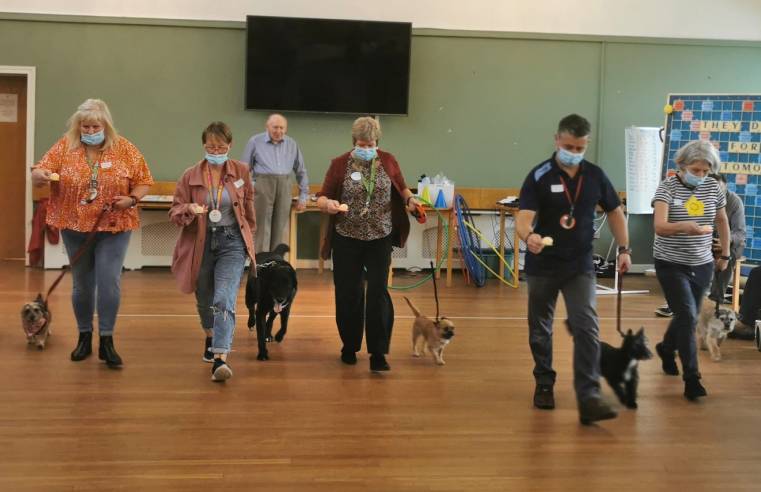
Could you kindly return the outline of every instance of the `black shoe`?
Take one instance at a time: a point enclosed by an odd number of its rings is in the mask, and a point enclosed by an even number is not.
[[[100,336],[99,351],[99,359],[105,361],[108,367],[113,368],[119,368],[122,364],[122,360],[116,351],[113,342],[113,336]]]
[[[579,403],[579,416],[580,422],[584,425],[589,425],[594,422],[603,420],[612,419],[617,417],[617,412],[599,397],[593,397]]]
[[[370,371],[375,372],[390,371],[390,367],[385,358],[384,354],[371,354],[370,359]]]
[[[211,381],[221,382],[231,378],[233,374],[231,367],[223,360],[220,358],[216,358],[213,360],[212,373]]]
[[[662,362],[662,369],[665,374],[675,376],[679,376],[679,371],[678,367],[676,363],[675,356],[673,352],[670,353],[664,349],[662,342],[655,345],[656,351]]]
[[[685,380],[685,384],[684,395],[688,400],[693,401],[697,400],[698,398],[707,396],[707,392],[700,382],[700,376],[693,376]]]
[[[537,384],[535,390],[533,401],[534,406],[539,409],[550,410],[555,408],[554,394],[552,385],[544,384]]]
[[[72,361],[81,361],[87,358],[92,352],[92,332],[80,332],[78,342],[76,347],[71,353],[70,357]]]
[[[211,351],[212,337],[205,337],[205,348],[202,357],[202,361],[209,363],[214,363],[214,355]]]
[[[341,360],[344,364],[351,365],[355,365],[357,362],[357,357],[355,352],[351,351],[343,351],[342,349],[341,356]]]

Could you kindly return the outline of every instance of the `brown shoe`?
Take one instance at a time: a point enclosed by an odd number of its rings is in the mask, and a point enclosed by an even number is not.
[[[579,403],[579,414],[580,422],[584,425],[589,425],[594,422],[603,420],[612,419],[617,417],[617,413],[611,406],[606,403],[599,397],[593,397]]]
[[[739,320],[737,320],[735,324],[732,332],[730,332],[728,336],[731,338],[743,340],[755,340],[755,332],[754,328],[750,326]]]
[[[550,410],[555,408],[554,394],[552,385],[542,384],[537,384],[535,390],[533,401],[534,406],[539,409]]]

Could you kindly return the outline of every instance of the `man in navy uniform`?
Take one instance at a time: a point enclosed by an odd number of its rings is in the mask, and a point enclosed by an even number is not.
[[[596,280],[593,264],[594,215],[598,205],[607,216],[611,231],[618,245],[618,269],[622,274],[629,269],[631,262],[626,221],[618,195],[602,169],[583,158],[589,142],[590,122],[574,113],[561,119],[555,138],[556,150],[551,157],[531,170],[524,182],[520,194],[520,208],[516,223],[518,234],[527,244],[525,268],[529,291],[528,314],[530,348],[535,362],[533,373],[536,381],[533,406],[542,409],[553,409],[555,405],[553,389],[556,374],[552,366],[552,327],[558,293],[562,292],[568,314],[567,322],[574,341],[574,384],[581,424],[617,417],[616,413],[600,396],[600,349],[598,317],[596,311]]]

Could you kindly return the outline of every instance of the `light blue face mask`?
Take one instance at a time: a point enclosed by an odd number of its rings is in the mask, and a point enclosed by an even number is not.
[[[705,181],[706,177],[700,177],[695,175],[691,173],[686,169],[684,169],[684,176],[683,176],[685,184],[693,187],[697,187],[701,185]]]
[[[370,161],[374,159],[377,155],[377,147],[369,148],[355,147],[353,153],[356,158],[366,161]]]
[[[81,134],[80,139],[84,144],[89,145],[99,145],[103,143],[105,138],[104,131],[102,130],[98,132],[91,134]]]
[[[559,161],[563,164],[567,166],[576,166],[580,164],[584,158],[584,153],[573,153],[563,148],[558,148],[556,155]]]
[[[205,157],[208,162],[213,165],[221,165],[225,163],[228,159],[228,154],[212,154],[206,153]]]

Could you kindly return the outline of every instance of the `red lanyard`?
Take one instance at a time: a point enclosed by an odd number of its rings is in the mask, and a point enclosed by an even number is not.
[[[221,203],[223,188],[222,178],[220,175],[220,178],[217,189],[216,198],[216,203],[212,192],[213,186],[213,179],[210,167],[207,167],[208,174],[209,192],[210,199],[212,208],[217,210],[221,207]]]
[[[559,175],[563,188],[564,192],[567,198],[570,205],[570,210],[569,215],[573,216],[575,205],[578,200],[581,191],[583,186],[583,175],[579,176],[579,181],[576,188],[576,192],[573,201],[571,199],[570,193],[563,177]]]

